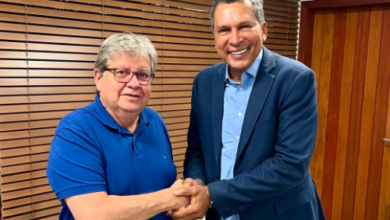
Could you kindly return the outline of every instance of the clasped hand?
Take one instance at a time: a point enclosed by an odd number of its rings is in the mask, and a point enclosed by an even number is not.
[[[175,186],[174,195],[177,197],[187,197],[190,201],[188,206],[183,206],[177,209],[168,211],[167,214],[176,220],[189,220],[200,219],[204,217],[210,205],[211,201],[208,189],[208,187],[203,185],[202,181],[195,179],[188,178],[184,180],[177,180],[171,188]]]

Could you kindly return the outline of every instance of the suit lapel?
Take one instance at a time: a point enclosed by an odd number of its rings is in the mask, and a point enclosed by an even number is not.
[[[236,159],[236,163],[240,156],[252,134],[253,130],[258,119],[261,113],[267,97],[272,87],[274,80],[274,75],[270,74],[275,66],[275,61],[272,53],[264,47],[263,48],[264,51],[262,61],[255,80],[247,107],[242,129]]]
[[[218,71],[218,76],[212,80],[212,101],[211,105],[213,133],[213,142],[214,150],[216,157],[216,167],[218,167],[218,174],[220,171],[220,165],[221,167],[220,160],[221,156],[222,136],[222,121],[224,101],[225,81],[225,77],[226,65],[222,65],[222,67]]]

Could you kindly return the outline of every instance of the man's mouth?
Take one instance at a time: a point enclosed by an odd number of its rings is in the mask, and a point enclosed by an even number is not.
[[[141,96],[137,94],[130,94],[126,93],[128,94],[123,94],[124,96],[131,97],[139,98]]]
[[[232,50],[231,54],[235,55],[239,55],[245,53],[248,49],[249,48],[245,48],[245,49],[238,51],[233,52]]]

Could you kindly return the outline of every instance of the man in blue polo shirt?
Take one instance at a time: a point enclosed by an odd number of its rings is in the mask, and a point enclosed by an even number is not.
[[[151,42],[145,37],[129,33],[114,35],[105,40],[101,46],[95,66],[95,81],[98,93],[93,103],[86,107],[74,111],[63,118],[56,130],[49,156],[47,174],[50,184],[63,206],[59,219],[152,219],[159,220],[172,219],[163,212],[188,205],[188,197],[175,197],[172,192],[183,184],[179,179],[176,183],[176,170],[173,162],[170,143],[167,130],[160,116],[154,111],[145,107],[149,99],[157,58],[157,54]]]

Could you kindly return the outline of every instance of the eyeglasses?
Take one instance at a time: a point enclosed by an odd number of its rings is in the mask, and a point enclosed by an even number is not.
[[[155,74],[154,73],[144,72],[142,71],[138,72],[134,72],[116,68],[105,68],[103,72],[105,71],[109,71],[112,72],[116,81],[124,83],[128,83],[132,78],[135,74],[138,83],[141,85],[150,85],[152,82]]]

